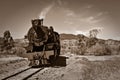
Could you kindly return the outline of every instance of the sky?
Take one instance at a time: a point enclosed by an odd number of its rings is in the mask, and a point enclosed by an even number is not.
[[[31,26],[31,20],[33,19],[40,18],[44,18],[44,25],[50,27],[48,26],[53,26],[55,30],[56,31],[60,33],[80,34],[83,34],[88,36],[90,30],[93,29],[101,29],[101,31],[98,35],[98,38],[107,39],[113,39],[120,40],[120,0],[0,0],[0,36],[2,37],[5,30],[10,30],[11,34],[13,37],[14,38],[23,38],[25,34],[26,35],[28,31]]]

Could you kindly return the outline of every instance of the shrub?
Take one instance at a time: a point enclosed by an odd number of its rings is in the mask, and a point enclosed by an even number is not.
[[[97,44],[87,49],[86,51],[88,54],[92,54],[98,56],[106,55],[110,55],[111,54],[111,50],[110,50],[108,45],[96,43]]]

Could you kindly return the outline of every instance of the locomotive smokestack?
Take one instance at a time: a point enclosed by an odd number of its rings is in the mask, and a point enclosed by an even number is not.
[[[43,26],[43,20],[45,19],[40,19],[41,21],[41,26]]]

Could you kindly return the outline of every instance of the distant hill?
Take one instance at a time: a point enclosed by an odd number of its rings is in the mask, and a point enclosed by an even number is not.
[[[77,36],[73,34],[68,34],[62,33],[64,34],[60,34],[60,36],[61,40],[68,39],[77,39]]]
[[[65,40],[66,39],[70,40],[71,39],[78,39],[79,37],[83,37],[88,39],[89,38],[82,34],[75,35],[73,34],[68,34],[62,33],[64,34],[60,34],[60,36],[61,40]]]
[[[85,37],[84,38],[84,39],[89,40],[89,37],[86,36],[82,34],[75,35],[73,34],[68,34],[62,33],[64,34],[60,34],[61,41],[62,40],[64,40],[68,39],[66,40],[77,39]],[[97,38],[100,43],[105,43],[111,45],[116,45],[120,44],[120,40],[118,40],[108,39],[108,40]]]

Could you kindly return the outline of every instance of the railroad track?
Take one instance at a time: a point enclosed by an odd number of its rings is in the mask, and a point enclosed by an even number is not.
[[[39,72],[44,69],[44,67],[40,68],[34,68],[30,67],[28,68],[16,73],[2,79],[3,80],[27,80],[28,79]]]

